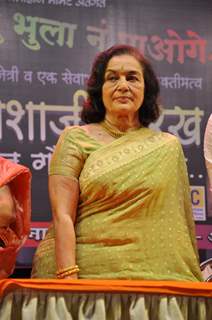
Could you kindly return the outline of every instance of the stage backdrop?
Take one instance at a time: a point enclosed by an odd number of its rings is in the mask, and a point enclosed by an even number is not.
[[[203,156],[203,139],[206,122],[212,110],[211,104],[212,72],[212,0],[195,1],[191,0],[178,1],[172,0],[0,0],[0,155],[29,167],[33,173],[32,186],[32,220],[31,231],[28,241],[18,257],[17,266],[30,266],[35,247],[44,236],[51,217],[47,188],[48,167],[52,152],[59,136],[65,126],[80,124],[79,113],[86,94],[84,90],[94,56],[99,52],[116,43],[126,43],[136,46],[147,56],[153,65],[160,81],[162,102],[164,112],[154,127],[159,130],[169,131],[180,138],[184,150],[189,172],[194,217],[196,222],[198,243],[201,261],[212,257],[212,212],[207,185],[207,178]]]

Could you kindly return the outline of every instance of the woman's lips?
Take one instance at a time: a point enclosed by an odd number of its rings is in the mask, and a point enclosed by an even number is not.
[[[130,97],[122,96],[124,97],[118,97],[114,99],[117,100],[117,101],[123,103],[127,103],[130,99],[131,101]]]

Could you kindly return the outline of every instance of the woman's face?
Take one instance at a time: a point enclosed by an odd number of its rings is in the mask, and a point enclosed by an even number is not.
[[[143,102],[144,98],[144,80],[142,68],[140,64],[137,59],[130,55],[126,54],[125,55],[115,56],[110,59],[107,66],[105,73],[104,79],[104,83],[102,89],[103,102],[106,110],[106,114],[115,115],[119,115],[124,116],[130,114],[136,114],[141,106]]]

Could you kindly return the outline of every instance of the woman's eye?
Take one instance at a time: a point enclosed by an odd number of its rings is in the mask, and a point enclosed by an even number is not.
[[[117,80],[117,76],[113,75],[109,76],[108,76],[107,80],[112,81],[110,82],[115,82]]]
[[[127,81],[129,81],[133,82],[138,81],[138,78],[134,75],[128,75],[127,77]]]

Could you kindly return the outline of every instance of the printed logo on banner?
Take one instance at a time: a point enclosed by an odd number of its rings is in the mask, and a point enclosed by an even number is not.
[[[203,186],[191,186],[191,193],[192,207],[194,219],[196,221],[205,221],[206,219],[205,200],[205,187]]]

